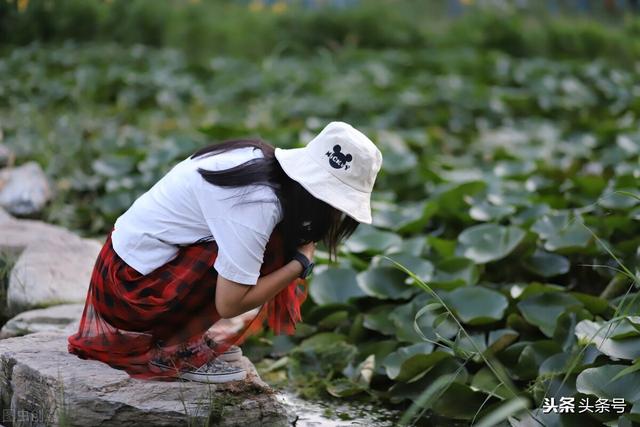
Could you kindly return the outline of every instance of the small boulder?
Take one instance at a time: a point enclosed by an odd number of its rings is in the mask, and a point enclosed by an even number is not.
[[[101,245],[96,241],[78,238],[72,238],[55,241],[47,240],[27,246],[17,259],[10,273],[7,295],[7,314],[12,315],[34,308],[69,303],[81,303],[85,302],[91,276],[96,259],[101,249]]]
[[[9,263],[10,272],[6,292],[0,294],[0,313],[5,316],[13,316],[22,311],[68,302],[81,303],[85,301],[91,273],[103,242],[83,238],[61,227],[34,220],[16,219],[0,208],[0,266]]]
[[[64,420],[65,425],[78,426],[121,426],[125,425],[172,426],[202,425],[205,421],[218,426],[288,426],[286,410],[269,387],[261,380],[250,361],[243,357],[242,364],[248,372],[247,380],[223,384],[207,384],[194,382],[141,380],[132,378],[125,372],[98,361],[80,359],[67,351],[67,335],[58,333],[39,332],[34,334],[0,340],[0,411],[29,421],[34,425],[57,425]]]
[[[0,331],[0,339],[30,334],[40,332],[58,332],[72,334],[77,330],[78,322],[82,315],[84,308],[84,304],[63,304],[41,309],[30,310],[23,312],[12,318],[4,325]]]
[[[18,167],[11,167],[0,170],[0,205],[12,214],[19,216],[31,216],[40,212],[51,198],[52,194],[47,178],[39,164],[35,162],[28,162]]]

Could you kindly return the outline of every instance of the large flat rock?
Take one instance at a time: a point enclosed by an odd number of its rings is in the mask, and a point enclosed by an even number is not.
[[[126,372],[114,369],[99,361],[83,360],[67,352],[67,334],[52,332],[40,332],[24,336],[0,340],[0,409],[3,414],[13,414],[17,422],[29,420],[28,425],[56,425],[60,422],[73,426],[165,426],[208,425],[227,426],[284,426],[288,424],[285,409],[268,387],[258,376],[251,362],[244,357],[242,363],[248,370],[248,380],[218,385],[178,381],[173,382],[140,380],[129,377]]]

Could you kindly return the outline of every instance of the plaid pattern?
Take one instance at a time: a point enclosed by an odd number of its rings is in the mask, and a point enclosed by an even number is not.
[[[260,330],[265,319],[275,332],[293,334],[297,322],[301,320],[300,306],[306,298],[306,280],[295,279],[273,299],[262,306],[256,317],[246,323],[240,332],[215,338],[216,348],[201,345],[204,333],[220,318],[215,307],[215,293],[217,273],[213,267],[218,251],[216,241],[197,243],[179,248],[178,256],[147,275],[142,275],[125,263],[113,249],[110,233],[95,263],[78,332],[68,337],[68,351],[83,359],[93,359],[102,361],[117,369],[125,370],[131,377],[146,379],[172,379],[179,371],[159,372],[150,370],[149,361],[158,355],[159,344],[173,337],[188,346],[199,347],[197,363],[203,363],[214,359],[232,345],[241,343],[247,336]],[[260,274],[264,276],[284,265],[280,232],[277,226],[267,245]]]

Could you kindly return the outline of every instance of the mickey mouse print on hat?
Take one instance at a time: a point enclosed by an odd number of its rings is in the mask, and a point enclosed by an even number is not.
[[[339,169],[343,167],[345,168],[345,170],[349,168],[348,162],[352,160],[351,154],[346,154],[341,153],[341,146],[336,144],[333,148],[333,152],[329,151],[325,154],[329,157],[329,162],[332,167]]]
[[[370,198],[377,175],[382,165],[382,153],[368,137],[348,123],[337,121],[330,123],[304,147],[291,149],[275,148],[275,156],[286,174],[300,184],[315,197],[338,209],[362,223],[371,224],[372,220],[370,204]]]

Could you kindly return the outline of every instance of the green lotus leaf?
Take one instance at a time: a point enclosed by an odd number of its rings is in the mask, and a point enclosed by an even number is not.
[[[395,403],[407,400],[417,401],[422,394],[430,387],[437,382],[441,385],[440,390],[444,389],[444,387],[448,387],[451,382],[455,382],[466,383],[469,375],[466,369],[459,361],[452,357],[448,358],[444,358],[437,363],[421,377],[417,380],[409,383],[397,382],[389,389],[390,400]],[[434,398],[436,398],[438,393],[434,393]]]
[[[433,351],[433,344],[429,343],[418,343],[407,347],[403,347],[390,354],[384,359],[383,364],[389,378],[399,381],[407,382],[419,376],[423,375],[437,363],[442,359],[452,357],[449,353],[441,351]]]
[[[637,189],[633,188],[618,188],[616,189],[608,187],[603,192],[598,201],[598,204],[608,209],[627,210],[635,206],[639,203]]]
[[[333,313],[341,311],[346,311],[353,315],[357,314],[357,308],[347,303],[327,303],[329,304],[318,305],[311,307],[307,313],[305,313],[305,320],[306,322],[314,325],[320,321]]]
[[[450,258],[455,256],[455,251],[457,244],[457,240],[439,238],[434,236],[428,236],[428,241],[433,250],[439,257],[444,258]]]
[[[368,312],[364,316],[364,326],[368,329],[380,332],[386,335],[394,334],[395,328],[389,317],[390,313],[396,308],[396,305],[382,305],[376,307]]]
[[[420,301],[413,301],[413,307],[418,308],[415,314],[413,330],[425,339],[431,340],[444,338],[449,339],[455,336],[458,332],[459,328],[448,312],[447,313],[441,303],[437,302],[430,302],[420,307]]]
[[[532,225],[531,230],[535,232],[543,239],[548,239],[556,234],[569,223],[569,214],[566,212],[559,212],[561,213],[550,215],[552,214],[545,215],[540,218]]]
[[[461,286],[467,286],[476,284],[480,275],[477,267],[473,261],[466,258],[458,257],[452,257],[439,262],[436,266],[436,270],[430,285],[440,288],[451,289]]]
[[[624,375],[619,378],[612,380],[618,373],[628,366],[620,364],[615,365],[609,364],[583,370],[578,376],[576,382],[576,387],[579,392],[594,395],[602,399],[624,398],[625,401],[631,403],[640,402],[640,372],[634,372]]]
[[[302,341],[299,346],[300,349],[308,349],[321,348],[328,347],[338,342],[342,342],[346,340],[346,336],[342,334],[331,332],[321,332],[310,337]]]
[[[604,322],[596,322],[586,319],[581,321],[576,325],[575,334],[579,341],[585,344],[589,342],[596,346],[599,351],[611,357],[621,359],[634,360],[640,356],[640,337],[635,336],[622,339],[613,339],[612,337],[621,335],[625,331],[623,322],[610,321]]]
[[[135,158],[127,156],[105,155],[97,159],[92,162],[92,167],[95,172],[103,176],[115,178],[121,177],[130,173],[134,170],[136,161]]]
[[[329,394],[335,397],[344,398],[353,396],[363,392],[366,390],[366,387],[360,384],[359,384],[347,379],[341,378],[333,381],[327,384],[326,389]]]
[[[424,341],[423,337],[412,327],[416,315],[419,309],[418,305],[413,300],[411,302],[398,306],[390,313],[389,318],[390,321],[394,326],[396,338],[402,342],[406,342],[419,343]],[[429,333],[431,326],[428,322],[427,318],[427,322],[421,330],[424,332]],[[434,339],[437,338],[431,332],[430,336]]]
[[[367,224],[360,224],[356,230],[344,243],[345,247],[350,251],[356,253],[382,253],[389,247],[399,245],[402,241],[401,237],[391,232],[379,230],[374,227]]]
[[[568,272],[570,268],[570,262],[566,257],[540,250],[536,250],[536,252],[523,261],[523,266],[528,270],[538,275],[546,278],[564,274]]]
[[[345,303],[351,299],[361,297],[366,295],[358,285],[357,278],[357,272],[350,268],[343,268],[328,267],[315,272],[310,280],[309,291],[312,299],[318,304]]]
[[[559,233],[547,239],[544,246],[549,251],[563,251],[574,250],[587,247],[591,241],[592,237],[589,231],[584,228],[581,224],[573,223],[562,229],[559,232]]]
[[[441,416],[459,420],[472,420],[480,408],[485,404],[486,396],[483,392],[474,390],[467,385],[457,382],[453,382],[442,394],[433,407],[434,412]],[[486,408],[490,411],[492,408]]]
[[[458,346],[454,350],[470,353],[484,353],[487,348],[486,343],[486,334],[481,332],[477,333],[470,332],[468,336],[464,334],[459,336],[455,341],[455,345]]]
[[[482,181],[474,181],[457,184],[445,184],[436,190],[437,194],[435,197],[439,206],[439,214],[449,218],[456,218],[467,221],[470,219],[468,212],[469,207],[465,201],[466,197],[472,196],[480,192],[486,188],[486,183]]]
[[[581,217],[571,218],[567,212],[563,212],[555,215],[545,215],[533,224],[531,229],[537,233],[540,237],[545,240],[544,247],[547,251],[555,252],[560,251],[564,252],[571,251],[575,251],[587,247],[592,240],[592,236],[588,229],[583,225]]]
[[[581,292],[570,292],[569,294],[573,296],[577,299],[592,313],[601,315],[606,313],[608,310],[612,309],[609,301],[604,298],[588,294]]]
[[[518,332],[512,329],[508,328],[503,328],[505,329],[500,329],[489,331],[488,340],[488,345],[487,349],[493,354],[496,354],[503,350],[516,341],[519,336]]]
[[[413,169],[417,164],[417,158],[411,151],[404,151],[400,152],[392,150],[385,150],[383,154],[384,160],[383,168],[385,172],[392,174],[399,174],[407,172]]]
[[[535,164],[530,161],[500,161],[495,164],[493,172],[500,177],[512,177],[523,176],[528,175],[535,171]]]
[[[556,326],[556,322],[559,316],[565,311],[570,308],[577,307],[582,307],[582,303],[573,296],[559,292],[544,292],[537,295],[521,300],[516,304],[523,316],[529,323],[538,327],[548,337],[552,337]]]
[[[508,227],[495,224],[481,224],[464,230],[458,237],[461,254],[479,264],[484,264],[504,258],[512,252],[524,238],[526,234],[525,231],[517,227],[509,226]]]
[[[513,214],[516,210],[514,206],[508,205],[493,205],[487,202],[482,202],[471,207],[469,213],[470,217],[477,221],[498,221],[505,217]]]
[[[454,289],[443,296],[445,301],[454,312],[455,312],[462,322],[472,325],[480,325],[494,322],[502,319],[508,306],[508,300],[503,294],[481,286],[465,286]]]
[[[371,267],[367,270],[357,274],[357,280],[358,285],[366,295],[382,299],[406,299],[418,291],[415,287],[411,287],[405,283],[405,273],[393,267]]]
[[[389,256],[398,253],[406,253],[418,257],[422,256],[425,252],[429,252],[428,251],[429,246],[427,237],[423,235],[416,235],[416,236],[405,238],[397,245],[392,245],[386,249],[385,254]]]
[[[527,345],[522,351],[519,356],[517,364],[513,370],[519,379],[526,380],[537,378],[539,372],[539,368],[546,359],[554,355],[562,352],[561,346],[556,342],[552,340],[540,340]]]
[[[514,396],[509,391],[505,385],[500,383],[493,372],[487,367],[482,367],[473,377],[470,386],[489,395],[493,395],[502,399],[507,399]]]
[[[340,325],[345,323],[350,317],[349,312],[345,310],[340,310],[342,311],[337,311],[329,315],[318,322],[318,327],[323,330],[332,330],[336,328]]]
[[[384,266],[388,267],[399,268],[391,260],[397,262],[412,272],[421,280],[427,283],[431,281],[434,271],[434,267],[432,263],[424,259],[409,253],[394,253],[395,254],[384,255],[392,260],[389,259],[378,256],[374,257],[371,263],[374,266]],[[413,281],[409,278],[409,282]]]
[[[458,328],[452,319],[439,319],[440,311],[438,310],[425,309],[429,304],[434,302],[435,300],[426,294],[421,294],[408,303],[397,306],[390,314],[389,318],[395,328],[395,334],[398,340],[405,342],[412,342],[417,343],[422,342],[426,339],[431,340],[438,340],[437,334],[448,339],[456,335]],[[416,325],[420,332],[416,331]],[[436,319],[440,320],[436,324]]]
[[[431,201],[423,201],[419,202],[408,202],[401,204],[379,202],[373,205],[372,209],[373,225],[390,229],[402,233],[413,233],[418,232],[427,224],[429,220],[437,211],[438,205]]]
[[[535,295],[546,292],[561,292],[565,291],[565,287],[549,283],[532,282],[530,283],[516,283],[510,286],[510,297],[517,299],[522,300]]]

